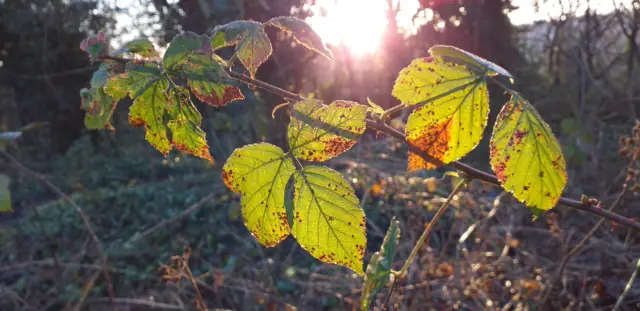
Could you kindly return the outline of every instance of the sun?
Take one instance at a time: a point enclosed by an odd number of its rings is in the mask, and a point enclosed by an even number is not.
[[[386,13],[389,0],[317,0],[311,8],[313,15],[308,20],[312,27],[316,30],[326,43],[335,46],[345,46],[352,54],[361,55],[375,53],[382,40],[388,23]],[[411,33],[415,31],[419,25],[414,24],[413,16],[419,8],[419,0],[391,0],[393,6],[400,4],[400,9],[396,17],[396,22],[399,29],[405,32]]]
[[[327,44],[338,46],[342,45],[346,47],[354,54],[358,55],[375,52],[381,42],[387,23],[385,10],[386,0],[350,0],[346,1],[326,0],[317,0],[315,5],[311,9],[314,14],[308,20],[311,25],[319,34]]]

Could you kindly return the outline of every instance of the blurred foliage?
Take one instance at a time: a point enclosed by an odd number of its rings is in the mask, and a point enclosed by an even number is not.
[[[118,38],[114,14],[131,12],[105,1],[0,0],[0,131],[11,131],[34,121],[48,121],[47,128],[23,134],[18,140],[18,148],[8,147],[27,167],[44,174],[85,209],[107,254],[117,296],[161,303],[191,305],[195,294],[185,282],[180,287],[162,283],[158,268],[188,245],[194,250],[189,265],[202,282],[208,305],[249,311],[294,304],[300,309],[347,309],[358,305],[360,281],[343,269],[320,265],[288,238],[279,248],[265,250],[252,239],[241,220],[239,198],[225,189],[219,176],[221,168],[173,151],[164,159],[143,141],[143,130],[117,126],[125,122],[129,103],[124,103],[114,112],[115,133],[85,131],[78,93],[95,70],[79,48],[82,39],[101,30]],[[627,133],[637,117],[640,101],[637,38],[627,37],[638,23],[637,8],[628,5],[612,15],[567,11],[559,19],[513,28],[503,12],[513,9],[508,1],[494,0],[430,1],[419,1],[435,18],[409,37],[390,25],[378,54],[356,58],[340,47],[330,47],[336,60],[333,64],[309,51],[293,47],[290,40],[273,29],[266,31],[274,43],[275,58],[266,62],[257,73],[257,78],[315,98],[353,100],[364,104],[368,97],[384,109],[396,104],[389,92],[399,70],[434,44],[453,44],[497,63],[519,77],[518,85],[549,123],[563,146],[570,178],[565,195],[593,194],[610,201],[624,177],[627,164],[617,156],[619,135]],[[491,306],[532,306],[562,257],[561,250],[577,242],[596,220],[560,207],[543,221],[531,223],[531,215],[494,189],[474,183],[467,192],[462,193],[420,254],[419,265],[390,299],[392,305],[420,308],[482,309]],[[30,309],[10,294],[14,293],[36,308],[69,309],[75,305],[90,279],[97,275],[82,308],[89,310],[111,310],[97,256],[79,217],[72,208],[42,185],[13,169],[0,159],[0,171],[11,178],[9,186],[14,214],[0,214],[0,292],[0,306],[13,310]],[[330,162],[352,182],[368,217],[366,262],[379,249],[392,214],[399,218],[403,235],[396,258],[406,258],[417,235],[451,187],[435,178],[440,172],[404,173],[407,148],[371,135],[344,155]],[[301,0],[274,1],[250,0],[141,1],[145,8],[128,31],[148,34],[159,47],[186,30],[203,33],[232,20],[253,19],[263,22],[280,15],[308,16]],[[622,290],[630,257],[638,257],[637,237],[625,230],[607,228],[598,233],[598,239],[574,259],[552,305],[558,308],[579,304],[607,308]],[[284,146],[287,120],[285,112],[271,119],[271,109],[282,102],[279,98],[242,87],[246,99],[221,108],[207,108],[201,103],[194,103],[203,115],[203,125],[213,157],[221,163],[238,146],[264,140]],[[132,238],[162,221],[180,215],[185,209],[213,192],[215,197],[189,216],[157,230],[139,242],[127,244]],[[630,196],[619,212],[631,216],[638,197]],[[491,100],[499,105],[508,99],[489,85]],[[487,154],[473,154],[468,159],[482,163]],[[637,287],[633,287],[628,300],[639,297]],[[488,140],[482,141],[477,150],[488,150]],[[387,19],[396,20],[393,9]],[[492,106],[492,119],[499,110]]]

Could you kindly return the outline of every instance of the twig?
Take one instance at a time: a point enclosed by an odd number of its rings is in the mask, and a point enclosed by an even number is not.
[[[56,268],[56,263],[51,259],[47,259],[43,260],[39,260],[23,262],[11,265],[7,265],[0,267],[0,274],[10,271],[25,269],[32,267],[52,267]],[[101,271],[103,266],[99,265],[68,262],[60,262],[59,266],[66,269],[75,269],[96,270]],[[140,274],[136,274],[124,269],[112,268],[107,268],[112,272],[127,275],[140,275],[144,277],[149,277],[146,275]]]
[[[79,311],[85,300],[90,292],[95,286],[95,282],[100,273],[100,271],[96,271],[93,276],[89,279],[85,285],[84,285],[79,298],[78,301],[73,309],[73,311]]]
[[[630,289],[637,276],[638,272],[639,269],[640,271],[640,257],[637,262],[636,267],[627,284],[623,292],[618,299],[612,311],[617,311],[621,306],[625,296],[626,296]]]
[[[623,216],[617,214],[597,207],[589,203],[564,197],[560,197],[557,203],[569,207],[587,212],[610,220],[635,230],[640,230],[640,223]],[[253,85],[271,93],[290,100],[299,101],[305,100],[305,97],[288,91],[270,84],[227,69],[228,74],[234,79]],[[442,166],[443,164],[427,154],[419,148],[406,140],[405,135],[390,127],[382,121],[367,120],[367,126],[370,128],[388,135],[409,146],[410,150],[420,151],[417,153],[427,161]],[[501,186],[496,176],[490,174],[458,161],[455,161],[450,164],[458,170],[464,172],[471,179],[476,179],[499,186]],[[125,64],[130,60],[127,59],[108,56],[102,58]]]
[[[91,298],[87,299],[87,303],[101,303],[105,301],[111,301],[116,304],[145,306],[155,309],[174,310],[185,310],[185,308],[181,306],[168,304],[164,303],[156,302],[149,300],[130,298]]]
[[[394,273],[395,277],[392,285],[384,301],[383,306],[386,306],[396,285],[400,279],[405,277],[409,268],[418,252],[419,251],[440,218],[446,211],[450,203],[454,197],[467,183],[467,179],[466,178],[459,181],[447,198],[442,204],[433,217],[414,246],[409,256],[400,271]]]
[[[108,263],[106,255],[103,253],[100,241],[92,228],[88,217],[80,206],[79,206],[65,193],[58,187],[49,181],[46,177],[35,172],[24,166],[15,158],[6,151],[0,148],[0,153],[8,159],[18,168],[27,174],[43,183],[52,191],[62,198],[71,205],[82,219],[85,228],[90,235],[95,245],[96,250],[100,258],[103,272],[107,285],[109,296],[112,300],[112,304],[115,296],[111,279],[108,269]]]
[[[563,205],[599,216],[615,222],[635,230],[640,230],[640,223],[623,216],[581,201],[564,197],[558,199],[558,204]],[[415,151],[427,161],[437,164],[443,164],[431,157],[418,147],[407,141],[405,135],[381,121],[367,120],[367,125],[369,128],[388,135],[409,146],[410,150]],[[305,99],[303,96],[293,93],[267,83],[233,71],[229,71],[229,75],[235,79],[253,85],[271,93],[287,99],[300,101]],[[455,161],[450,164],[458,170],[464,172],[471,179],[476,179],[499,186],[501,186],[496,176],[480,170],[459,161]]]
[[[195,212],[204,206],[204,204],[211,200],[219,193],[213,192],[192,205],[186,209],[179,215],[175,217],[164,220],[150,228],[146,230],[141,233],[137,233],[132,236],[128,241],[124,243],[125,247],[129,246],[134,243],[138,242],[147,236],[161,228],[187,217],[191,214]]]
[[[32,306],[10,288],[6,286],[2,285],[0,285],[0,293],[2,293],[4,297],[9,296],[17,301],[21,304],[26,308],[30,310],[37,310],[36,308]]]
[[[551,283],[544,293],[541,300],[541,306],[545,306],[549,297],[550,297],[551,292],[560,279],[569,261],[586,243],[602,225],[605,221],[605,218],[601,218],[596,224],[563,258],[557,273],[556,274]],[[622,200],[625,195],[626,195],[630,179],[628,177],[624,183],[620,192],[608,210],[610,212],[617,207],[617,206]],[[627,171],[631,170],[635,162],[638,158],[638,154],[636,153],[630,162]]]

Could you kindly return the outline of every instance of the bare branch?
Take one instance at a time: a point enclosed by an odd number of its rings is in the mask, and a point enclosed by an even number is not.
[[[0,153],[12,163],[16,167],[33,178],[38,180],[47,186],[52,191],[61,197],[73,207],[83,221],[84,226],[90,235],[95,245],[96,250],[100,258],[103,272],[107,285],[110,298],[112,303],[115,296],[111,279],[108,269],[108,263],[106,255],[104,254],[99,240],[91,226],[89,219],[81,207],[76,204],[71,198],[58,187],[49,181],[46,177],[31,170],[23,165],[14,157],[6,151],[0,148]]]

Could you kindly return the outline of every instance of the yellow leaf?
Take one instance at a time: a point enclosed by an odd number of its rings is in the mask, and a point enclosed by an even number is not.
[[[372,108],[369,108],[367,109],[373,113],[381,114],[384,113],[384,109],[372,101],[368,98],[367,99],[368,105]]]
[[[326,106],[319,100],[306,100],[297,103],[294,107],[287,134],[290,147],[293,154],[301,160],[322,162],[337,156],[349,150],[366,129],[366,106],[360,105],[354,102],[338,100]]]
[[[501,185],[519,200],[531,208],[541,210],[547,210],[553,207],[561,196],[567,180],[566,163],[559,144],[548,125],[540,116],[532,105],[524,99],[516,95],[503,107],[496,121],[490,144],[490,163]]]
[[[513,84],[513,77],[510,72],[498,65],[483,58],[469,52],[453,46],[441,45],[435,45],[428,50],[432,56],[447,57],[452,58],[481,71],[488,70],[488,75],[494,76],[499,74],[509,78]]]
[[[409,116],[405,130],[406,136],[408,141],[434,158],[446,164],[459,159],[474,149],[483,137],[483,132],[486,127],[489,109],[489,97],[484,74],[470,71],[463,66],[447,62],[438,57],[416,59],[406,68],[402,70],[394,86],[393,95],[406,105],[419,107]],[[437,163],[429,163],[417,154],[410,152],[408,170],[431,169],[437,167]]]
[[[275,246],[289,235],[290,229],[287,218],[285,204],[285,188],[288,180],[295,170],[293,162],[279,147],[266,143],[259,143],[245,146],[235,150],[224,165],[222,175],[225,185],[231,190],[242,195],[241,202],[241,208],[246,226],[260,243],[267,247]]]
[[[364,275],[363,266],[363,258],[366,246],[366,236],[365,232],[366,222],[364,212],[360,207],[358,199],[349,183],[337,172],[326,167],[310,166],[294,174],[294,206],[292,230],[293,235],[303,248],[316,258],[326,263],[335,264],[349,268],[360,275]]]

